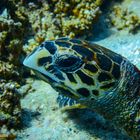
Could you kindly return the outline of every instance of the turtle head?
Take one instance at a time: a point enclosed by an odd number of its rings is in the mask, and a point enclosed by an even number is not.
[[[33,51],[30,55],[26,57],[23,63],[26,66],[30,68],[36,72],[39,76],[39,77],[47,82],[52,85],[52,87],[64,95],[75,99],[85,98],[90,99],[97,99],[101,96],[107,95],[109,91],[113,89],[116,82],[119,77],[120,73],[119,65],[111,60],[111,59],[104,54],[102,48],[95,44],[92,46],[86,42],[80,40],[74,39],[65,38],[61,38],[54,41],[47,41],[43,43]]]

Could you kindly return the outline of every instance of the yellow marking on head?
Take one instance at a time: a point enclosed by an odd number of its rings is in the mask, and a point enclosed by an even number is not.
[[[79,104],[77,104],[70,106],[66,106],[61,109],[61,112],[64,112],[69,110],[78,109],[83,109],[87,108],[87,106]]]

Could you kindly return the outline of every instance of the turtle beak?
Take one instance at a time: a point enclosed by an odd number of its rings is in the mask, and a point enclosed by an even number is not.
[[[58,82],[59,83],[58,77],[57,79],[53,74],[52,74],[48,71],[46,69],[44,65],[42,64],[43,65],[39,65],[39,60],[44,57],[44,58],[46,57],[50,57],[50,54],[47,49],[46,49],[42,47],[39,47],[35,49],[32,53],[27,56],[23,62],[23,64],[27,67],[31,68],[36,74],[38,77],[47,82],[50,83]]]
[[[32,69],[33,69],[37,70],[39,66],[38,65],[38,61],[41,57],[46,56],[50,55],[49,54],[47,50],[44,48],[38,47],[34,49],[33,52],[32,52],[24,59],[23,64],[28,67]]]

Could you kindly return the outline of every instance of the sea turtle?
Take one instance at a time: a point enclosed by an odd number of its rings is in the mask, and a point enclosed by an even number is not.
[[[66,37],[44,42],[38,47],[28,56],[24,60],[23,64],[28,67],[35,71],[36,74],[42,79],[51,84],[53,88],[57,90],[59,93],[58,101],[62,106],[75,104],[80,104],[92,109],[107,119],[110,120],[119,127],[124,129],[133,139],[138,140],[140,139],[140,72],[137,67],[132,64],[127,59],[116,53],[108,49],[96,44],[92,44],[89,42],[76,39],[71,39]]]

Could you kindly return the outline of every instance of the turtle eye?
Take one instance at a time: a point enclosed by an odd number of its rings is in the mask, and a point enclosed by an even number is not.
[[[75,56],[71,55],[69,55],[65,54],[65,55],[58,56],[55,62],[55,66],[56,64],[60,70],[61,69],[63,71],[67,72],[71,72],[75,71],[82,66],[83,63],[81,59]]]

